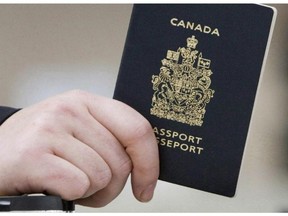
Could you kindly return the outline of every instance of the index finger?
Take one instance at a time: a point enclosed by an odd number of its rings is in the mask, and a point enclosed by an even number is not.
[[[132,187],[134,195],[139,201],[146,202],[152,199],[154,190],[159,174],[159,157],[157,141],[150,123],[139,113],[135,110],[121,102],[115,100],[93,95],[90,96],[87,102],[88,108],[92,116],[104,126],[116,137],[126,150],[132,161],[133,167],[131,179],[132,179]]]

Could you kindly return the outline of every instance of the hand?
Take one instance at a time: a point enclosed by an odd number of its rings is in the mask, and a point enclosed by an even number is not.
[[[130,172],[134,196],[140,201],[145,202],[151,200],[159,173],[159,163],[157,142],[152,129],[147,120],[132,108],[118,101],[94,95],[78,90],[74,90],[48,99],[27,108],[22,109],[13,115],[0,126],[0,195],[12,195],[28,193],[46,193],[60,196],[67,200],[76,200],[76,203],[93,207],[101,207],[112,201],[122,191]]]

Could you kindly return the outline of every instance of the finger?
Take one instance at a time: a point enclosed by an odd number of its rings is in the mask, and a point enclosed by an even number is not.
[[[89,187],[86,192],[81,198],[90,196],[100,190],[106,187],[109,183],[111,179],[112,175],[110,168],[100,155],[85,143],[83,143],[77,139],[71,136],[65,136],[65,138],[60,138],[57,140],[62,140],[62,142],[53,143],[53,153],[62,158],[66,160],[81,170],[86,174],[89,180]]]
[[[96,207],[100,207],[105,205],[111,202],[122,190],[132,169],[131,165],[131,161],[129,157],[123,147],[115,137],[106,128],[93,118],[87,110],[86,114],[82,111],[83,116],[74,120],[77,122],[72,130],[75,137],[76,138],[87,145],[103,158],[108,165],[110,169],[112,174],[111,179],[109,183],[106,187],[89,197],[78,201],[77,200],[78,204]],[[95,177],[94,181],[98,181]]]
[[[131,158],[133,164],[132,179],[132,186],[135,197],[139,200],[144,202],[148,201],[152,198],[154,189],[159,175],[159,165],[158,148],[155,136],[149,122],[141,115],[133,109],[126,105],[118,101],[109,99],[102,97],[89,95],[85,94],[89,111],[92,115],[114,135],[126,149],[126,151]]]
[[[87,175],[78,168],[72,164],[65,160],[61,158],[51,154],[44,154],[38,164],[34,160],[33,172],[25,172],[30,175],[25,178],[29,179],[31,191],[27,192],[41,192],[41,193],[45,192],[52,195],[58,195],[66,200],[72,200],[77,199],[81,197],[85,194],[88,189],[90,185]]]

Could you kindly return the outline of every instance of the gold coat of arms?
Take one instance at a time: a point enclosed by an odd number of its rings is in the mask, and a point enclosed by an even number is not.
[[[152,80],[154,93],[152,99],[152,108],[150,109],[150,113],[160,118],[165,118],[171,120],[176,121],[194,126],[202,126],[204,117],[206,110],[206,106],[210,101],[215,91],[209,88],[211,84],[210,76],[213,74],[210,68],[211,60],[202,57],[202,53],[195,49],[199,41],[194,36],[187,38],[187,47],[179,47],[177,51],[168,50],[166,58],[161,61],[162,65],[160,69],[159,75],[153,75]]]

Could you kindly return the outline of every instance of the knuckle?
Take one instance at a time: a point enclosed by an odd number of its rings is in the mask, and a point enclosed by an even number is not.
[[[60,194],[63,199],[69,200],[73,200],[78,199],[83,197],[89,189],[90,187],[90,182],[87,176],[83,175],[78,175],[75,173],[69,173],[68,175],[62,172],[52,171],[47,174],[46,180],[50,181],[55,183],[56,182],[60,185],[62,185],[62,187],[55,187],[58,189],[55,189],[60,191],[55,191],[55,192]],[[52,187],[54,186],[49,186]]]
[[[70,194],[71,199],[76,200],[74,199],[78,199],[84,197],[84,196],[89,189],[90,187],[90,182],[87,177],[86,179],[82,180],[81,182],[77,183],[77,188],[76,186],[74,193],[72,189],[71,192],[72,190],[72,194]]]
[[[102,189],[106,187],[110,182],[112,178],[112,174],[110,169],[108,168],[106,169],[105,169],[101,171],[96,172],[95,177],[93,177],[93,181],[94,185],[93,186],[95,191],[101,190]]]
[[[63,115],[76,116],[76,114],[74,110],[72,105],[71,105],[69,101],[68,103],[66,100],[58,100],[52,105],[51,109],[51,113],[52,111],[53,115],[58,115],[56,116]]]
[[[84,197],[87,191],[89,190],[90,186],[90,180],[89,182],[88,178],[84,178],[80,180],[82,181],[77,182],[77,187],[69,187],[69,188],[67,191],[66,189],[67,193],[65,196],[66,196],[68,200],[75,200]]]
[[[40,135],[44,133],[53,133],[54,131],[53,123],[51,123],[51,118],[45,115],[42,115],[40,116],[32,122],[32,126],[33,130],[29,131],[34,134],[34,137],[36,137],[36,135]]]

